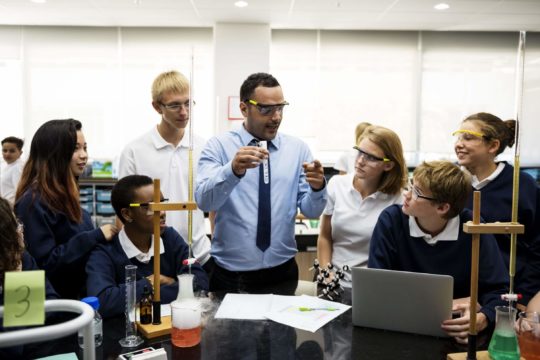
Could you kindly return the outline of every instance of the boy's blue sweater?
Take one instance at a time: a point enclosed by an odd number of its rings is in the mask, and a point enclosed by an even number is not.
[[[139,261],[135,258],[128,259],[120,243],[118,234],[110,242],[98,245],[90,256],[86,269],[88,275],[87,280],[88,296],[98,296],[100,303],[99,313],[104,317],[111,317],[124,314],[125,310],[126,291],[125,287],[125,265],[137,265],[136,296],[137,303],[141,299],[145,285],[151,290],[150,282],[145,278],[153,273],[154,257],[146,264]],[[182,264],[183,260],[188,258],[189,254],[188,246],[178,233],[172,227],[167,227],[161,235],[165,251],[160,258],[160,274],[176,279],[179,274],[189,273],[189,267]],[[198,263],[191,266],[191,272],[194,276],[194,285],[196,289],[208,290],[208,279],[206,273]],[[161,304],[167,304],[176,299],[178,292],[178,282],[171,285],[162,285],[160,289],[161,293]]]

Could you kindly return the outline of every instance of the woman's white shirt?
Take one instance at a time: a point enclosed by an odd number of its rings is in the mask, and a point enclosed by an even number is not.
[[[340,268],[344,265],[353,266],[367,266],[370,240],[376,223],[381,212],[390,205],[403,203],[401,193],[393,195],[377,191],[363,199],[361,195],[353,186],[354,173],[332,177],[328,184],[328,201],[323,214],[332,216],[331,221],[332,230],[331,234],[333,242],[332,247],[332,263]],[[348,271],[341,283],[345,287],[351,287],[351,275]],[[326,263],[320,265],[326,267]]]

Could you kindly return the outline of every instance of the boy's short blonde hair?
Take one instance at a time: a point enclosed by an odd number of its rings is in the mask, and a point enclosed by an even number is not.
[[[449,219],[455,217],[463,210],[471,189],[471,181],[470,176],[461,170],[459,166],[449,161],[433,161],[429,162],[424,162],[413,171],[414,182],[429,190],[432,197],[440,203],[448,203],[450,207],[449,211],[445,214],[444,218]]]
[[[159,74],[153,82],[151,91],[152,93],[152,98],[153,102],[158,103],[160,102],[164,93],[169,92],[180,94],[185,94],[183,93],[189,92],[189,81],[184,75],[177,71],[170,71]]]

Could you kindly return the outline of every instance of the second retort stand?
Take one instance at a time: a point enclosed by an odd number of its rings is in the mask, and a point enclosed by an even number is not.
[[[472,235],[471,277],[470,286],[471,286],[470,297],[470,308],[475,310],[477,302],[478,292],[479,257],[480,247],[480,234],[524,234],[524,225],[517,223],[510,222],[502,223],[480,223],[480,206],[481,202],[480,191],[475,191],[473,205],[473,221],[463,224],[463,231]],[[476,341],[477,335],[476,316],[471,316],[468,340],[468,353],[455,353],[447,355],[447,360],[492,360],[487,351],[476,352]]]

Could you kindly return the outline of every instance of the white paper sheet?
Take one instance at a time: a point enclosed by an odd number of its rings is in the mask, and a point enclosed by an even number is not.
[[[312,332],[316,331],[330,321],[342,314],[350,308],[350,306],[335,302],[324,300],[317,297],[304,295],[300,296],[274,296],[272,300],[272,305],[270,311],[265,314],[265,317],[271,320],[300,329]],[[301,311],[300,308],[318,309],[319,310]]]
[[[272,299],[273,295],[269,294],[260,295],[250,294],[226,294],[214,318],[240,319],[253,320],[266,320],[264,314],[270,310],[271,308]]]
[[[342,314],[350,308],[350,306],[339,303],[323,300],[317,297],[304,295],[300,296],[260,295],[244,294],[227,294],[223,300],[214,318],[219,318],[253,320],[263,320],[268,319],[297,328],[309,331],[314,332],[327,323]],[[318,309],[317,310],[301,311],[300,308]]]

